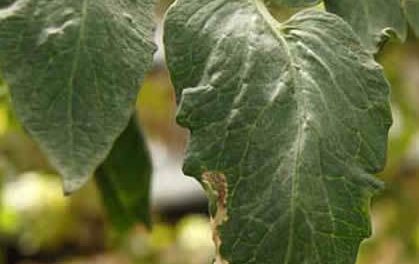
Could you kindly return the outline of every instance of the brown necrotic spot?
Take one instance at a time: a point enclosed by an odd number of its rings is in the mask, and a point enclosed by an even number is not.
[[[211,219],[211,223],[213,234],[213,239],[217,250],[214,264],[228,264],[228,262],[222,258],[220,252],[220,248],[222,243],[219,232],[218,227],[228,220],[227,207],[228,190],[228,186],[225,175],[220,172],[204,172],[202,176],[202,182],[206,185],[209,198],[213,202],[216,207],[215,213],[212,213]]]

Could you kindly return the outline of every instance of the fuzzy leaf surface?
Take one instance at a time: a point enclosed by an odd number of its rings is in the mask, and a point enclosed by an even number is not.
[[[139,86],[146,71],[150,68],[155,47],[152,41],[153,28],[152,15],[153,5],[152,0],[56,0],[52,1],[40,0],[0,0],[0,62],[5,79],[10,88],[13,104],[20,120],[33,138],[37,141],[64,179],[64,191],[69,193],[81,187],[93,173],[98,165],[103,162],[114,142],[126,126],[132,114]]]
[[[300,12],[283,24],[274,21],[261,0],[178,0],[169,10],[166,21],[164,38],[168,64],[179,101],[177,121],[192,132],[184,166],[184,172],[197,178],[206,188],[211,204],[216,244],[218,248],[216,264],[354,264],[361,241],[370,235],[369,203],[371,196],[382,186],[372,175],[382,169],[385,161],[388,130],[392,121],[389,106],[389,88],[381,68],[363,48],[356,35],[345,21],[333,14],[311,10]]]

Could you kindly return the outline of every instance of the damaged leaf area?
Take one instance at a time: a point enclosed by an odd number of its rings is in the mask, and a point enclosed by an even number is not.
[[[245,264],[354,264],[361,241],[370,236],[369,202],[373,194],[382,186],[372,175],[382,170],[385,160],[388,129],[392,122],[389,106],[389,88],[381,68],[363,48],[359,39],[344,20],[333,14],[311,10],[300,12],[282,25],[272,17],[261,0],[178,0],[168,12],[165,27],[166,56],[179,103],[177,122],[192,131],[184,166],[184,172],[201,180],[206,188],[211,203],[218,205],[211,210],[215,224],[215,238],[219,250],[218,263]]]
[[[224,174],[219,172],[204,172],[202,176],[202,182],[206,188],[208,194],[210,205],[211,221],[211,225],[213,233],[213,240],[217,250],[215,258],[215,264],[228,264],[228,262],[222,259],[222,257],[220,253],[221,241],[218,228],[226,221],[228,220],[227,204],[228,192],[228,188],[226,179]]]
[[[140,83],[146,71],[151,67],[153,54],[155,47],[152,41],[154,23],[152,17],[153,4],[152,0],[10,0],[1,0],[0,5],[0,63],[3,76],[10,88],[13,104],[20,120],[29,133],[37,142],[63,177],[65,193],[70,193],[80,188],[109,153],[114,142],[127,125],[132,114]]]

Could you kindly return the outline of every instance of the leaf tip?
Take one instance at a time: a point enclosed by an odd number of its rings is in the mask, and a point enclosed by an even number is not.
[[[89,177],[81,177],[74,179],[75,178],[70,179],[66,177],[64,177],[63,182],[63,192],[65,196],[68,196],[82,188],[86,183],[88,181]]]

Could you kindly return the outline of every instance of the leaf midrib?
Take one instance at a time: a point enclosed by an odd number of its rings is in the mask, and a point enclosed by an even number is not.
[[[299,122],[297,136],[294,143],[294,148],[296,148],[296,151],[294,155],[294,166],[293,171],[291,188],[290,211],[290,231],[289,233],[286,254],[284,258],[284,264],[289,264],[291,260],[292,252],[293,248],[295,217],[296,202],[298,195],[297,188],[299,179],[298,168],[298,161],[300,158],[302,146],[301,145],[301,141],[303,137],[302,121],[300,117],[298,121]],[[281,30],[282,24],[275,19],[270,13],[266,7],[262,0],[252,0],[255,5],[257,10],[266,22],[269,27],[274,35],[282,45],[286,52],[289,63],[289,68],[291,76],[292,75],[291,79],[295,88],[295,77],[297,73],[294,68],[296,64],[293,59],[291,53],[290,48],[287,42],[283,36]],[[304,117],[306,113],[305,108],[303,109],[300,108],[300,102],[297,102],[298,109],[304,111]],[[296,92],[301,93],[299,89],[295,89]],[[305,103],[305,97],[301,96],[302,99]]]
[[[74,158],[73,160],[74,154],[74,148],[73,150],[74,142],[74,131],[73,133],[74,125],[73,105],[74,101],[74,81],[79,65],[81,46],[84,40],[85,32],[86,19],[88,14],[88,0],[83,0],[81,12],[80,23],[77,42],[74,55],[75,55],[72,66],[68,87],[68,92],[67,115],[69,123],[69,127],[68,131],[69,135],[70,154],[71,160],[70,159],[71,166],[73,166]]]

